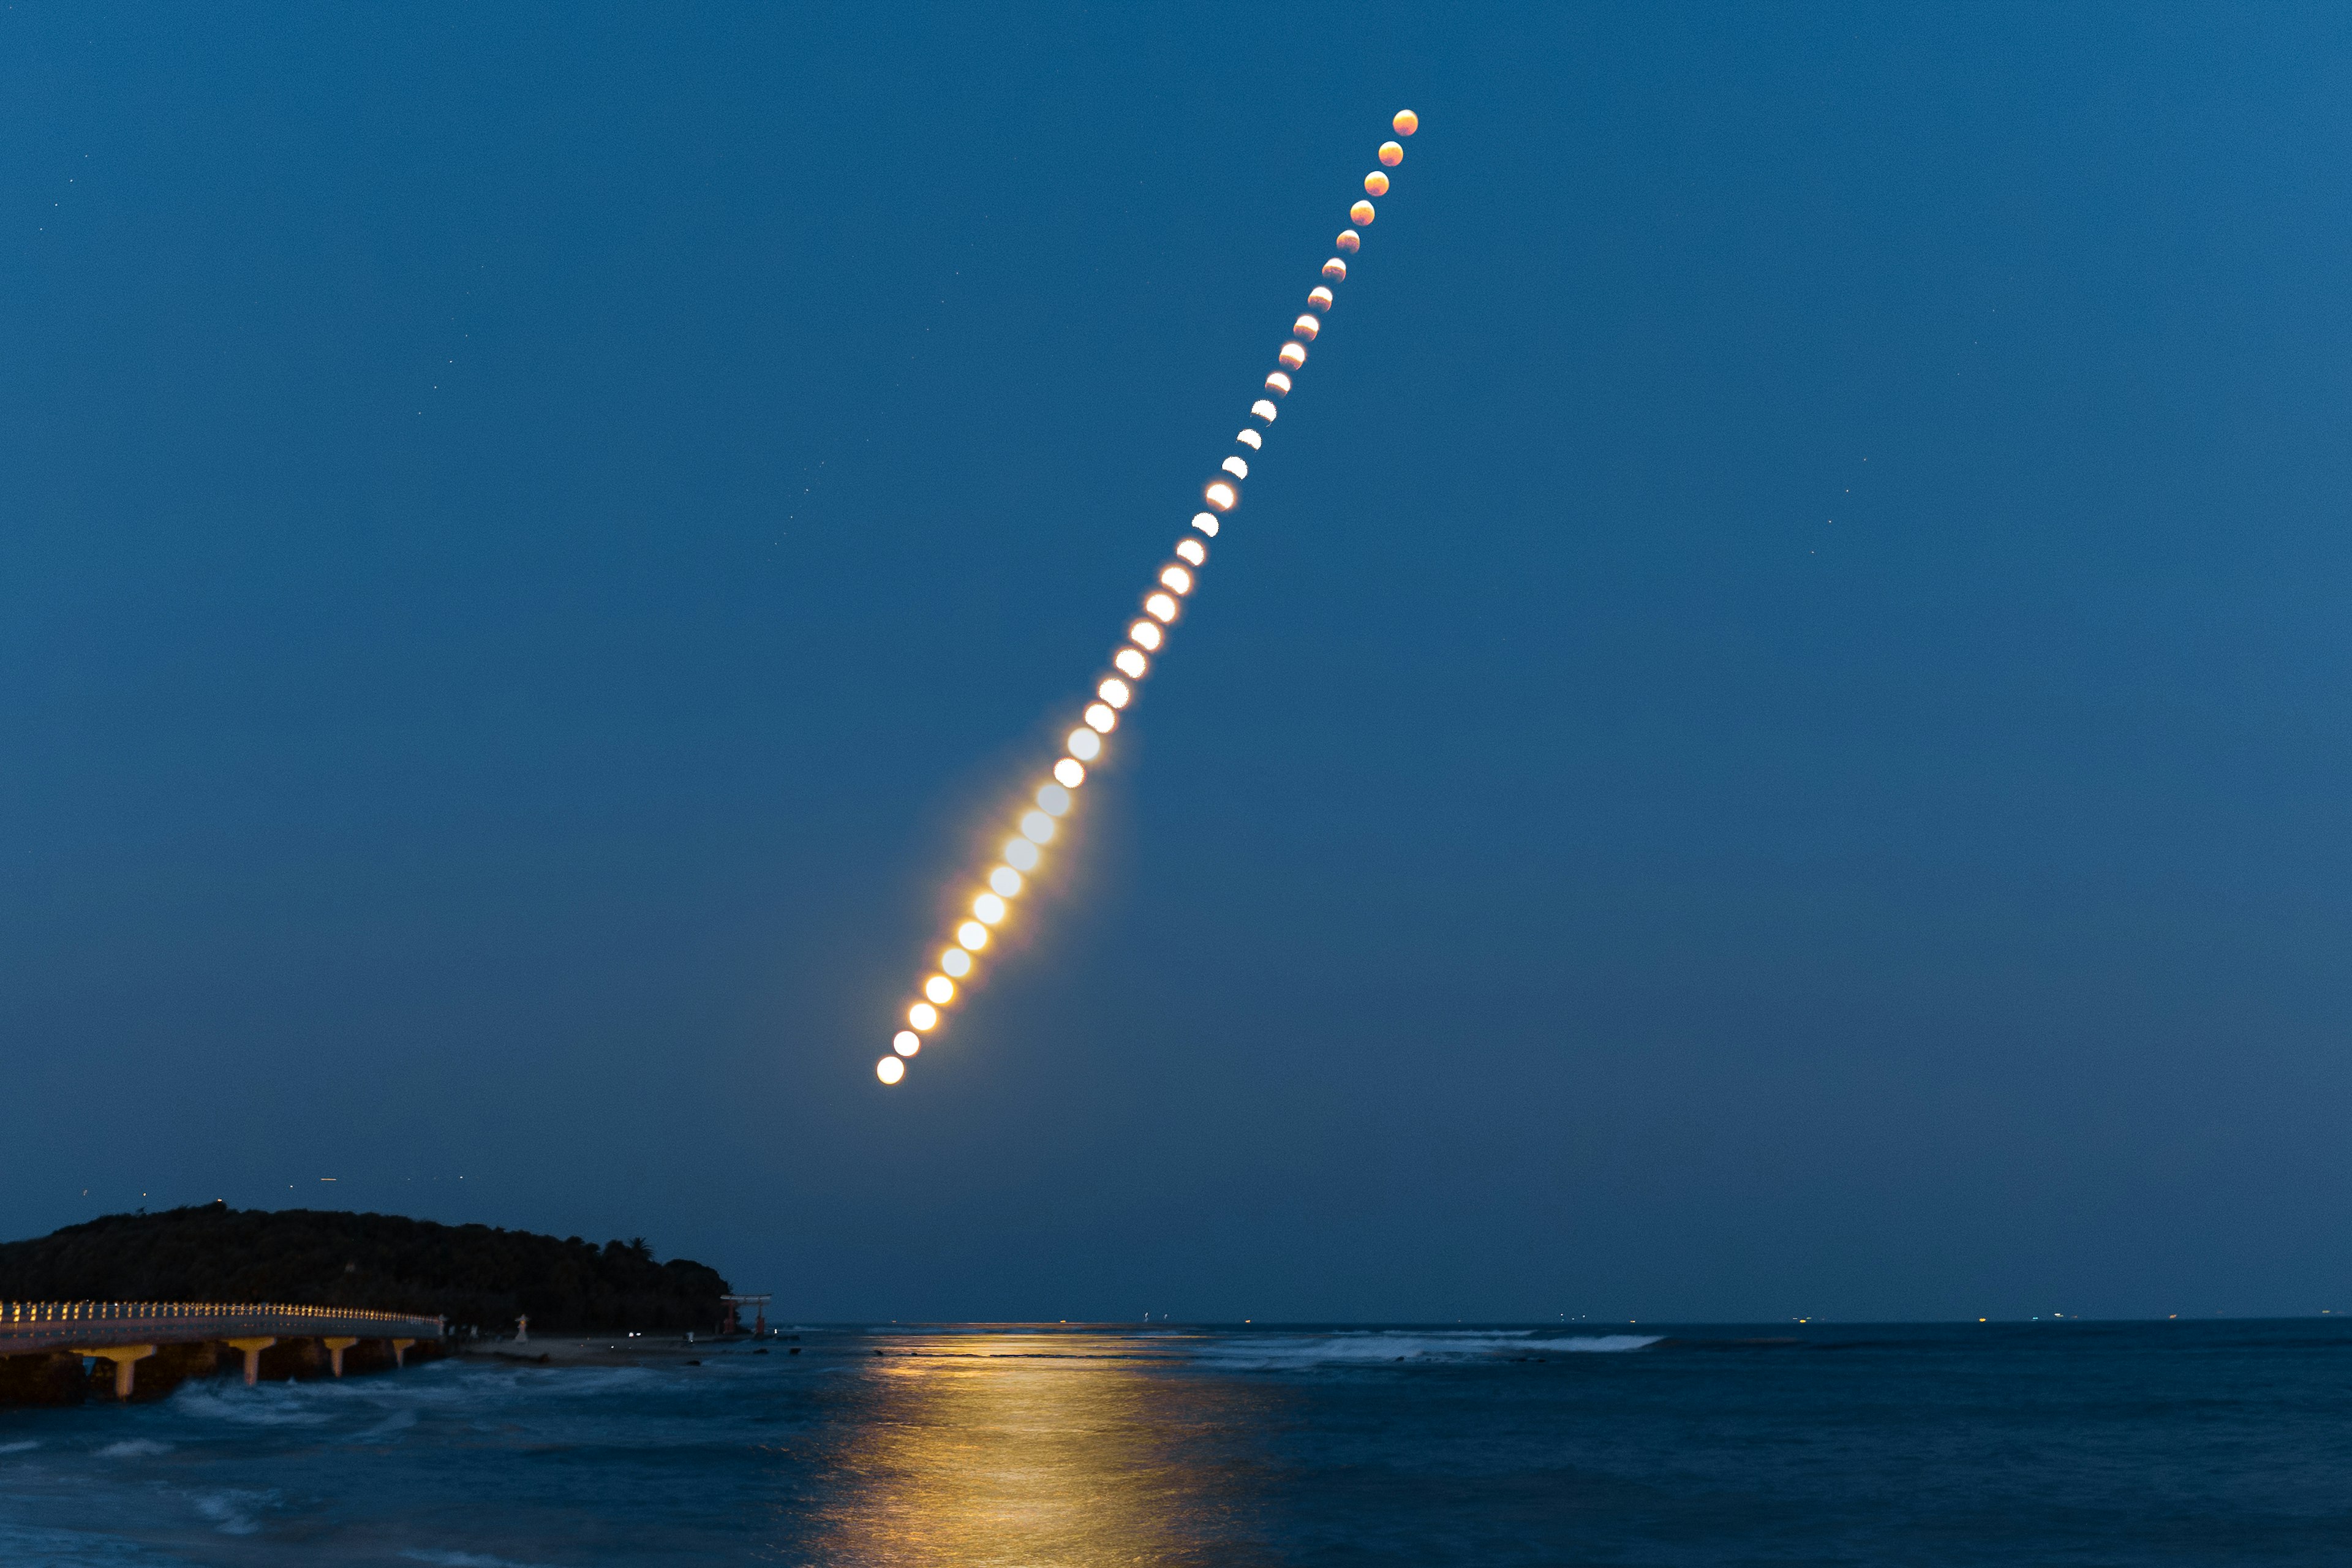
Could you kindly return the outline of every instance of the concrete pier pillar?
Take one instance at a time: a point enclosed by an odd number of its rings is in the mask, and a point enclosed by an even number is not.
[[[396,1369],[404,1367],[404,1354],[406,1350],[417,1342],[414,1338],[394,1338],[389,1342],[394,1357]]]
[[[342,1360],[344,1352],[358,1342],[356,1337],[328,1337],[321,1340],[321,1344],[330,1352],[331,1374],[338,1379],[343,1375],[343,1364]]]
[[[244,1381],[248,1387],[256,1385],[257,1380],[259,1353],[278,1342],[274,1336],[233,1338],[224,1342],[231,1347],[244,1352]]]
[[[156,1347],[152,1344],[74,1347],[72,1353],[112,1361],[115,1368],[115,1394],[120,1400],[129,1401],[134,1387],[136,1362],[156,1354]]]

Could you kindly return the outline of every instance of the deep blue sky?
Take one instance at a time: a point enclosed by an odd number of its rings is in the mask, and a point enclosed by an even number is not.
[[[2352,1307],[2347,1167],[2352,332],[2352,18],[2341,8],[1575,11],[1469,21],[1430,7],[1048,9],[946,21],[929,10],[16,6],[0,32],[0,1232],[15,1237],[138,1203],[334,1204],[614,1237],[709,1259],[795,1317],[1694,1318],[2300,1311]],[[1016,954],[898,1091],[870,1068],[995,806],[1046,752],[1249,401],[1394,110],[1424,124],[1187,622]]]

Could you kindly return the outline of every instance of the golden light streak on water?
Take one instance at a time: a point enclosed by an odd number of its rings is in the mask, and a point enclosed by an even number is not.
[[[807,1561],[866,1568],[1114,1568],[1202,1563],[1198,1522],[1230,1506],[1231,1478],[1200,1460],[1196,1432],[1265,1420],[1264,1413],[1237,1408],[1228,1384],[1153,1375],[1133,1365],[1133,1345],[1108,1336],[1066,1332],[877,1338],[882,1354],[859,1357],[856,1394],[874,1407],[818,1498],[790,1502],[801,1520],[813,1505],[820,1532]]]

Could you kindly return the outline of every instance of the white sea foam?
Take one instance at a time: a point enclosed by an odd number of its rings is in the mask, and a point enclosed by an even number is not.
[[[193,1500],[196,1512],[213,1524],[218,1533],[241,1536],[257,1533],[260,1527],[251,1512],[257,1506],[266,1506],[276,1500],[276,1493],[268,1491],[225,1490],[196,1495]]]
[[[1360,1331],[1312,1336],[1262,1336],[1203,1342],[1193,1352],[1196,1361],[1266,1368],[1425,1361],[1471,1361],[1563,1353],[1604,1353],[1637,1351],[1656,1343],[1662,1336],[1622,1335],[1538,1338],[1537,1331]]]
[[[319,1425],[329,1418],[303,1399],[300,1385],[269,1384],[248,1390],[238,1384],[231,1386],[226,1380],[209,1380],[201,1384],[192,1381],[174,1393],[172,1404],[179,1413],[196,1418],[251,1426]]]
[[[42,1445],[37,1438],[0,1444],[0,1455],[15,1454],[37,1448]]]
[[[96,1449],[99,1458],[133,1458],[155,1456],[170,1452],[173,1445],[148,1439],[126,1439]]]
[[[1614,1352],[1641,1350],[1660,1342],[1665,1336],[1624,1335],[1574,1337],[1559,1340],[1539,1342],[1537,1347],[1548,1352],[1558,1351],[1582,1352]]]
[[[355,1440],[363,1442],[385,1440],[397,1436],[415,1426],[419,1418],[415,1409],[403,1409],[395,1411],[376,1425],[356,1435]]]

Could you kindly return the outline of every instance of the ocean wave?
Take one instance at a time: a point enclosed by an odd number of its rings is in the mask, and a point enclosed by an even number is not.
[[[330,1417],[300,1399],[299,1384],[268,1384],[251,1389],[226,1386],[226,1380],[210,1380],[205,1383],[190,1382],[173,1394],[170,1403],[175,1413],[196,1419],[225,1422],[236,1425],[309,1426],[322,1424]]]
[[[551,1568],[551,1565],[525,1563],[480,1553],[410,1549],[403,1551],[400,1556],[408,1560],[435,1565],[438,1568]]]
[[[373,1377],[270,1383],[247,1389],[234,1376],[189,1382],[172,1394],[173,1412],[196,1423],[237,1427],[313,1427],[363,1421],[357,1440],[383,1440],[405,1432],[428,1413],[466,1416],[522,1405],[541,1406],[551,1401],[589,1400],[661,1379],[663,1373],[641,1367],[524,1369],[503,1365],[440,1366],[438,1376]]]
[[[41,1444],[39,1439],[27,1439],[9,1443],[0,1444],[0,1456],[24,1452],[39,1447]]]
[[[100,1458],[136,1458],[154,1456],[171,1452],[173,1445],[148,1439],[135,1438],[123,1440],[98,1448],[95,1453]]]
[[[356,1434],[352,1440],[360,1442],[385,1440],[404,1433],[416,1426],[419,1417],[417,1411],[412,1408],[394,1411],[374,1426]]]
[[[1640,1350],[1663,1342],[1666,1336],[1622,1335],[1584,1336],[1538,1342],[1534,1348],[1548,1352],[1591,1352],[1610,1353]]]
[[[217,1533],[236,1536],[255,1534],[261,1528],[253,1516],[253,1509],[275,1503],[278,1495],[273,1491],[224,1490],[195,1495],[191,1500],[198,1515],[212,1523]]]
[[[115,1537],[61,1529],[51,1529],[0,1523],[0,1563],[29,1568],[144,1568],[148,1565],[169,1564],[184,1568],[186,1559],[158,1553],[138,1543]]]
[[[1493,1360],[1565,1353],[1617,1353],[1643,1350],[1658,1343],[1663,1337],[1628,1334],[1539,1337],[1539,1331],[1364,1331],[1297,1337],[1269,1336],[1202,1343],[1192,1354],[1197,1362],[1265,1367],[1392,1363],[1396,1362]]]

